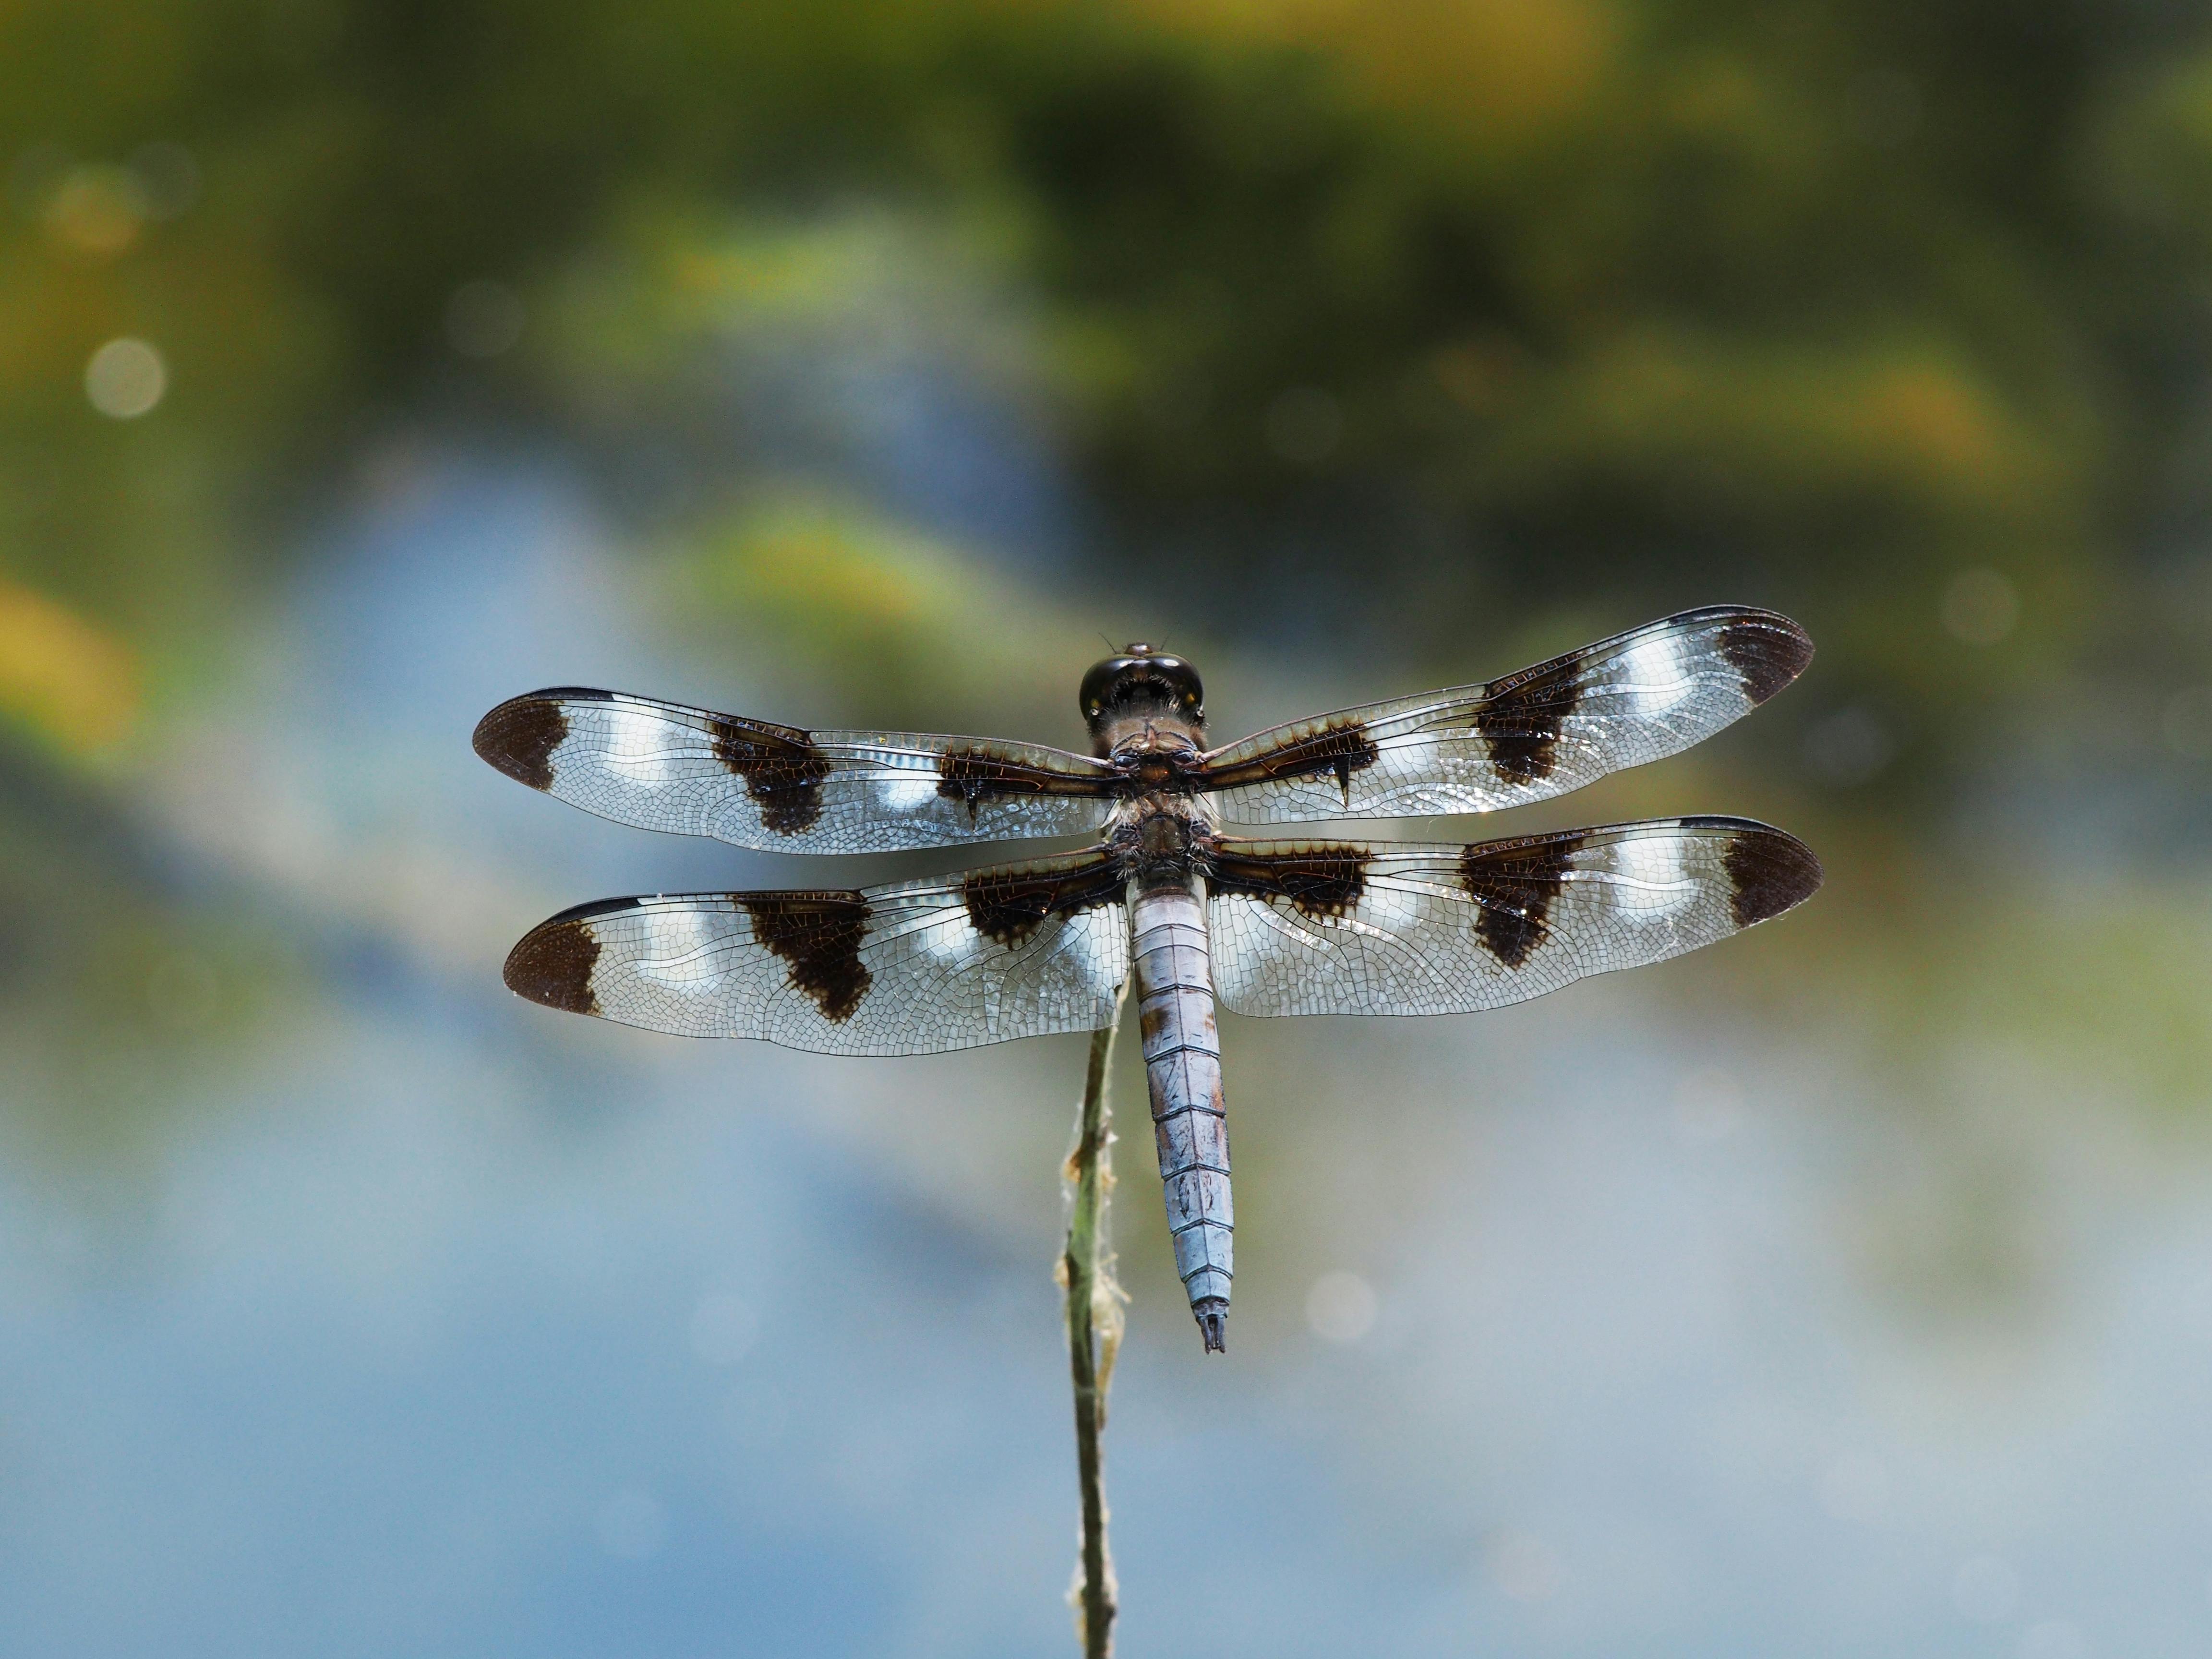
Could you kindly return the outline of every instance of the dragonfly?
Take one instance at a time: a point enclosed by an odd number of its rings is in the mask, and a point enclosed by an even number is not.
[[[1208,749],[1202,681],[1188,659],[1139,641],[1091,667],[1079,685],[1091,755],[1029,743],[891,732],[811,731],[598,689],[552,687],[500,703],[475,728],[475,751],[509,778],[620,823],[793,854],[860,854],[1036,838],[1091,837],[1085,849],[864,890],[714,892],[611,898],[568,908],[529,931],[505,960],[505,984],[543,1006],[684,1036],[750,1038],[836,1055],[912,1055],[1113,1025],[1132,975],[1174,1257],[1206,1352],[1223,1352],[1234,1271],[1230,1156],[1216,1007],[1246,1016],[1437,1016],[1513,1005],[1600,973],[1658,963],[1782,915],[1817,890],[1823,871],[1802,842],[1760,822],[1721,815],[1662,818],[1462,844],[1247,837],[1224,830],[1486,812],[1540,801],[1695,745],[1763,703],[1803,672],[1814,647],[1798,624],[1769,610],[1716,605],[1675,614],[1496,680],[1345,709]]]

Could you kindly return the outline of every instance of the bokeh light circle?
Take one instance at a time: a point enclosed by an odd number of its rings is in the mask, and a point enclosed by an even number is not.
[[[1310,1328],[1324,1340],[1338,1342],[1357,1341],[1372,1328],[1379,1309],[1376,1293],[1366,1280],[1355,1273],[1340,1271],[1323,1274],[1315,1281],[1307,1297],[1306,1310]]]
[[[94,351],[88,363],[84,378],[86,395],[96,410],[114,419],[134,419],[148,414],[161,402],[169,384],[166,363],[158,349],[144,339],[125,337],[109,341]]]

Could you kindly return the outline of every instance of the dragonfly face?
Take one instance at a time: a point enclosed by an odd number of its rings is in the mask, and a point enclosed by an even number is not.
[[[1097,756],[1126,753],[1133,763],[1139,755],[1167,748],[1176,738],[1194,757],[1204,727],[1203,687],[1194,668],[1184,659],[1139,641],[1126,647],[1124,653],[1097,663],[1084,676],[1079,698]]]
[[[580,905],[532,929],[508,956],[506,982],[543,1005],[684,1036],[752,1037],[834,1054],[907,1055],[1107,1025],[1133,976],[1177,1266],[1208,1349],[1222,1347],[1232,1269],[1227,1137],[1214,1009],[1255,1015],[1461,1013],[1526,1000],[1595,973],[1649,963],[1711,943],[1794,908],[1820,886],[1820,864],[1793,836],[1744,818],[1686,817],[1459,845],[1237,838],[1221,827],[1484,811],[1544,799],[1699,743],[1778,692],[1810,660],[1811,641],[1787,617],[1745,607],[1713,607],[1679,614],[1495,680],[1349,709],[1206,750],[1202,685],[1191,664],[1139,643],[1091,668],[1079,691],[1095,750],[1091,757],[1019,742],[873,732],[811,732],[595,689],[556,688],[509,700],[478,723],[477,752],[515,780],[618,822],[789,853],[854,854],[1044,836],[1093,836],[1089,850],[874,889],[653,896]]]

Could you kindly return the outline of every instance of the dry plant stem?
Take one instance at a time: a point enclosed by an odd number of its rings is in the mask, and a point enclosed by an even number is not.
[[[1117,1003],[1115,1025],[1093,1034],[1076,1143],[1063,1171],[1073,1189],[1072,1212],[1060,1275],[1064,1283],[1081,1494],[1081,1559],[1073,1601],[1085,1659],[1106,1659],[1111,1651],[1111,1627],[1117,1611],[1115,1586],[1107,1540],[1108,1513],[1103,1492],[1102,1453],[1110,1376],[1122,1329],[1121,1294],[1115,1279],[1105,1223],[1111,1182],[1108,1078],[1121,1009]]]

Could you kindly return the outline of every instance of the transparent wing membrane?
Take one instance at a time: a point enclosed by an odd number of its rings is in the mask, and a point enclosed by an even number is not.
[[[818,1053],[886,1055],[935,1053],[1050,1033],[1096,1030],[1111,1022],[1129,965],[1129,927],[1122,876],[1103,854],[1085,854],[867,890],[705,894],[620,899],[578,907],[538,926],[517,944],[506,963],[506,982],[520,994],[549,1006],[685,1036],[757,1038]]]
[[[487,714],[473,734],[477,753],[511,777],[604,817],[641,828],[710,837],[748,848],[812,854],[856,854],[1096,832],[1111,807],[1113,774],[1100,761],[1045,746],[924,734],[859,732],[806,732],[623,694],[580,688],[556,688],[512,699]]]
[[[1769,611],[1715,606],[1668,617],[1492,683],[1369,705],[1259,733],[1205,757],[1205,782],[1226,821],[1251,824],[1489,811],[1565,794],[1607,774],[1669,757],[1728,726],[1791,681],[1810,660],[1812,643],[1797,624]]]
[[[1215,975],[1223,1006],[1245,1015],[1415,1015],[1477,1011],[1531,999],[1589,975],[1659,962],[1723,939],[1794,907],[1819,888],[1822,872],[1810,851],[1788,834],[1747,819],[1697,817],[1644,822],[1462,846],[1224,842],[1206,903]]]

